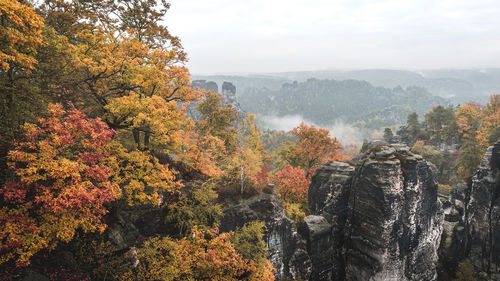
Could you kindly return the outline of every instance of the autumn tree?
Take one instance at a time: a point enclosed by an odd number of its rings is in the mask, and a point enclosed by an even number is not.
[[[36,56],[40,48],[44,45],[42,33],[44,21],[26,1],[12,0],[0,1],[0,91],[2,95],[0,102],[0,178],[5,179],[6,175],[6,154],[15,135],[20,133],[22,124],[26,121],[34,121],[33,112],[42,111],[38,104],[45,105],[32,90],[28,78],[38,63]]]
[[[261,221],[254,221],[245,224],[243,227],[237,229],[231,239],[233,245],[237,252],[241,254],[244,259],[252,261],[255,265],[255,269],[251,274],[249,278],[251,280],[274,280],[273,272],[274,270],[270,262],[267,258],[268,254],[268,250],[264,238],[264,232],[266,228],[265,223]]]
[[[232,162],[232,173],[234,176],[234,168],[240,168],[238,169],[240,188],[240,193],[243,194],[247,182],[254,185],[257,179],[256,177],[259,173],[265,161],[268,157],[263,145],[260,140],[260,135],[257,128],[254,115],[247,114],[246,118],[240,125],[237,141],[238,151]]]
[[[483,148],[487,147],[497,141],[500,136],[500,95],[492,95],[488,104],[484,108],[481,112],[481,119],[482,121],[479,127],[478,134],[477,138],[480,144]]]
[[[38,124],[25,124],[24,129],[24,138],[15,144],[15,149],[9,153],[10,166],[17,178],[4,184],[0,190],[5,205],[0,211],[0,229],[1,263],[13,259],[19,267],[29,263],[29,258],[43,249],[54,249],[59,242],[69,242],[78,228],[84,231],[103,231],[106,226],[101,219],[107,212],[104,204],[118,198],[121,192],[117,183],[112,181],[114,170],[104,164],[107,155],[106,146],[115,132],[99,119],[90,119],[75,109],[64,110],[62,105],[49,105],[49,117],[40,119]]]
[[[5,0],[0,3],[0,70],[8,72],[9,79],[15,79],[14,75],[18,72],[28,72],[34,69],[37,62],[35,56],[43,43],[42,30],[44,25],[43,18],[37,14],[34,10],[26,1],[14,0]]]
[[[456,114],[456,120],[458,127],[458,131],[461,137],[461,144],[458,157],[456,163],[457,175],[459,179],[470,180],[477,168],[484,153],[485,148],[482,148],[478,140],[478,132],[481,122],[480,118],[483,107],[474,103],[469,103],[458,107]]]
[[[134,272],[129,272],[120,279],[125,280],[243,280],[274,280],[272,273],[256,276],[252,274],[258,269],[253,261],[244,259],[241,254],[236,251],[231,241],[231,233],[225,233],[219,234],[216,229],[203,232],[194,228],[192,234],[185,238],[179,240],[175,240],[168,237],[162,237],[154,238],[145,242],[143,247],[139,248],[137,256],[139,262]]]
[[[294,221],[298,222],[303,221],[308,211],[307,198],[308,189],[311,181],[308,179],[304,170],[299,167],[294,167],[289,164],[280,171],[276,173],[273,179],[273,183],[274,183],[279,196],[283,202],[284,207],[288,217],[292,218]]]
[[[229,103],[224,103],[222,97],[216,93],[210,91],[203,92],[204,96],[196,105],[196,109],[199,114],[199,119],[191,120],[189,119],[184,122],[182,133],[182,141],[175,159],[183,163],[190,172],[197,172],[209,177],[220,177],[228,164],[227,160],[231,155],[235,153],[236,145],[237,131],[235,127],[235,123],[238,119],[237,114]]]
[[[306,177],[310,178],[318,167],[330,161],[343,160],[347,158],[346,156],[341,153],[342,146],[338,140],[329,136],[329,130],[321,128],[317,128],[313,125],[308,126],[302,123],[300,125],[292,130],[291,131],[297,138],[296,143],[285,143],[277,152],[280,156],[281,163],[280,168],[283,168],[287,163],[295,167],[302,167],[306,172]]]
[[[205,231],[219,226],[222,213],[222,209],[221,205],[216,203],[218,196],[211,182],[207,182],[199,186],[193,187],[182,194],[177,202],[174,202],[166,206],[167,212],[165,219],[166,224],[170,228],[169,232],[173,232],[180,237],[182,237],[190,233],[195,226],[201,231]]]
[[[197,111],[201,114],[201,120],[198,121],[196,125],[196,130],[201,135],[211,135],[220,139],[224,142],[225,147],[227,151],[234,151],[236,144],[236,137],[237,133],[236,126],[236,121],[238,121],[238,116],[236,112],[229,103],[225,102],[223,98],[220,94],[210,91],[206,91],[203,101],[200,101],[197,107]]]
[[[161,164],[157,158],[143,151],[129,151],[116,141],[113,141],[106,146],[106,151],[109,156],[104,160],[105,165],[113,169],[114,173],[112,178],[113,182],[118,184],[121,189],[121,195],[118,200],[129,206],[158,206],[162,204],[167,197],[175,195],[182,184],[175,179],[177,172],[168,166],[168,164]]]
[[[93,116],[100,116],[111,128],[132,134],[138,149],[144,150],[153,148],[170,152],[176,149],[181,139],[178,132],[182,127],[183,112],[179,110],[178,102],[195,100],[198,93],[190,88],[189,73],[183,65],[186,59],[178,38],[171,35],[162,23],[163,18],[169,7],[167,2],[152,0],[116,1],[70,1],[46,0],[41,9],[45,16],[47,24],[60,35],[66,38],[68,47],[72,48],[74,55],[66,62],[72,66],[72,76],[57,77],[50,82],[54,91],[64,94],[69,98],[85,105],[86,111]]]

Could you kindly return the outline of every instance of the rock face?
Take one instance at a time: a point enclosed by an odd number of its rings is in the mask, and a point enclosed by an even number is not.
[[[195,80],[193,81],[192,82],[192,87],[196,89],[196,88],[200,88],[204,90],[216,92],[217,94],[218,90],[218,86],[216,82],[203,80]]]
[[[299,279],[308,280],[311,272],[311,263],[307,251],[305,242],[298,233],[294,223],[286,217],[280,200],[275,192],[269,194],[263,193],[227,206],[223,210],[224,214],[220,227],[221,231],[230,231],[242,226],[246,223],[257,220],[264,221],[266,225],[267,230],[264,238],[268,248],[269,258],[276,271],[275,275],[277,280]]]
[[[225,101],[232,105],[233,108],[237,113],[240,120],[243,120],[245,116],[244,112],[241,108],[236,96],[236,88],[232,83],[228,82],[223,82],[221,92],[221,94]]]
[[[437,185],[434,180],[430,167],[422,157],[410,153],[408,147],[396,144],[392,145],[381,144],[372,148],[355,168],[346,164],[332,163],[319,169],[313,178],[310,190],[310,199],[311,213],[320,215],[331,225],[329,239],[314,233],[309,226],[308,244],[313,265],[312,280],[366,280],[370,281],[387,280],[436,280],[437,252],[441,234],[441,226],[444,216],[440,203],[437,198]],[[329,257],[320,256],[313,250],[319,246],[326,250],[320,253]],[[323,221],[319,218],[308,217],[307,221]],[[319,262],[326,259],[330,262]]]
[[[477,171],[473,177],[470,192],[470,198],[466,205],[465,222],[468,238],[468,244],[466,248],[470,250],[468,257],[477,270],[484,272],[493,280],[500,280],[500,174],[498,170],[500,166],[500,139],[495,145],[488,148],[481,162]]]

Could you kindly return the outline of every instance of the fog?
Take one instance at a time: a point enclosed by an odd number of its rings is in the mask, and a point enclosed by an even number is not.
[[[181,39],[189,58],[188,66],[191,72],[197,74],[222,73],[254,73],[302,70],[383,68],[402,69],[455,68],[483,68],[500,66],[498,51],[500,47],[500,1],[496,0],[329,0],[255,0],[241,1],[219,0],[204,1],[198,0],[170,0],[171,8],[167,15],[166,23],[172,33]]]
[[[335,120],[332,124],[322,125],[320,126],[304,118],[300,115],[288,115],[279,117],[277,116],[271,116],[267,115],[259,118],[261,128],[266,129],[289,131],[296,127],[301,123],[327,129],[330,131],[330,136],[335,137],[344,145],[359,145],[369,132],[361,132],[360,129],[346,123],[339,119]]]

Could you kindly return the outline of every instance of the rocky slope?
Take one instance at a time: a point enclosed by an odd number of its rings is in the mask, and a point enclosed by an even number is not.
[[[450,197],[450,206],[447,213],[445,224],[446,234],[441,256],[442,262],[447,265],[454,266],[463,259],[468,258],[481,278],[489,280],[500,280],[500,175],[498,171],[500,166],[500,140],[488,148],[469,186],[463,184],[455,187]]]
[[[398,145],[378,145],[370,150],[362,161],[355,167],[341,163],[333,163],[319,169],[313,178],[309,191],[311,211],[314,216],[307,217],[308,247],[313,265],[312,280],[436,280],[437,252],[441,234],[441,227],[443,216],[441,204],[437,199],[437,188],[430,167],[422,157],[410,153],[406,146]]]
[[[311,264],[309,256],[307,252],[305,242],[298,233],[294,223],[285,214],[281,202],[275,191],[269,194],[265,193],[259,194],[249,198],[241,200],[236,203],[229,204],[223,209],[224,214],[220,227],[221,231],[231,231],[243,226],[246,223],[257,220],[264,221],[266,225],[266,231],[264,239],[268,248],[269,258],[276,271],[275,275],[277,280],[308,280],[311,269]]]

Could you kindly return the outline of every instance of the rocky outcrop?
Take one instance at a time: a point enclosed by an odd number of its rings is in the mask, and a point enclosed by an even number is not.
[[[470,192],[470,199],[467,201],[465,223],[468,236],[468,243],[467,248],[470,250],[467,256],[477,270],[486,273],[491,280],[500,280],[500,174],[498,170],[500,166],[500,139],[495,145],[488,148],[479,166],[477,171],[473,177]]]
[[[440,252],[440,262],[442,271],[452,275],[458,263],[465,259],[469,259],[473,265],[478,276],[485,280],[500,280],[500,174],[498,170],[500,166],[500,139],[493,146],[489,147],[481,161],[477,171],[472,178],[470,184],[462,183],[455,185],[449,197],[448,206],[445,210],[445,220]]]
[[[240,105],[237,99],[236,92],[236,88],[232,83],[228,82],[223,82],[221,90],[221,95],[224,99],[227,102],[232,105],[233,109],[237,112],[239,119],[242,120],[245,118],[245,114]]]
[[[218,86],[216,82],[203,80],[193,80],[192,83],[192,87],[196,89],[197,88],[198,88],[209,91],[218,92]]]
[[[308,280],[310,275],[311,265],[305,242],[298,233],[294,223],[285,214],[280,200],[274,191],[270,194],[262,193],[226,206],[223,211],[224,214],[220,226],[221,231],[230,231],[242,226],[246,223],[257,220],[264,221],[266,226],[265,240],[268,248],[269,258],[276,271],[275,273],[277,280],[299,279],[304,280]]]
[[[436,280],[437,252],[441,234],[441,226],[444,216],[440,203],[437,198],[437,185],[434,180],[430,167],[419,155],[411,154],[407,146],[380,144],[371,148],[355,168],[346,164],[333,163],[319,169],[313,179],[310,191],[314,193],[310,197],[311,213],[322,214],[320,218],[309,218],[305,221],[321,222],[323,217],[331,226],[328,240],[322,235],[308,235],[308,244],[313,265],[313,280],[366,280],[370,281],[383,280]],[[328,263],[321,263],[319,253],[313,250],[318,247],[325,249],[321,254],[328,253]],[[324,194],[328,194],[323,209],[317,210],[323,203]]]
[[[139,238],[150,237],[160,233],[163,225],[163,214],[160,207],[121,207],[112,211],[109,217],[110,225],[106,232],[109,239],[119,251],[136,245]]]

